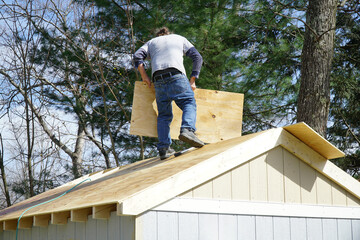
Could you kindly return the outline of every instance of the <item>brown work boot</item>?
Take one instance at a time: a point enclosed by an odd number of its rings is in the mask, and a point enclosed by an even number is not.
[[[200,148],[204,146],[206,144],[199,139],[198,138],[194,132],[186,128],[182,128],[179,137],[179,139],[183,141],[184,142],[188,143],[193,147]]]

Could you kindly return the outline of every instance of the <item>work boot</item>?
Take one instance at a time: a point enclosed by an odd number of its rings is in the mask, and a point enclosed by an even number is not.
[[[175,154],[175,150],[170,147],[166,148],[159,149],[159,151],[160,159],[162,160],[166,159]]]
[[[193,147],[199,148],[205,145],[206,144],[199,139],[198,138],[194,132],[189,129],[185,128],[182,128],[179,137],[179,139],[183,141],[184,142],[188,143]]]

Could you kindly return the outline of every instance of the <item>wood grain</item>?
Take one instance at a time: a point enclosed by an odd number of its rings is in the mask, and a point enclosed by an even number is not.
[[[197,105],[197,121],[196,125],[198,137],[205,142],[209,143],[213,143],[241,136],[242,123],[243,105],[244,98],[242,94],[219,91],[200,89],[195,89],[195,97]],[[153,137],[157,137],[157,108],[155,98],[155,87],[149,88],[141,82],[136,82],[132,110],[130,134]],[[171,129],[170,134],[173,139],[177,139],[180,131],[182,112],[173,101],[173,120],[171,124]]]

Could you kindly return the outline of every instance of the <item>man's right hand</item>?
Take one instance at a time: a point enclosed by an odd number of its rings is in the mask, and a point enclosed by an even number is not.
[[[143,64],[140,64],[138,67],[138,69],[141,75],[143,82],[145,82],[148,86],[150,89],[151,85],[151,80],[147,74]]]

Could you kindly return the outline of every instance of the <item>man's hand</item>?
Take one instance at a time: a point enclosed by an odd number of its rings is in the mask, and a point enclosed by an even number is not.
[[[196,88],[195,80],[197,79],[195,77],[191,77],[190,82],[191,87],[194,92]]]
[[[147,74],[143,64],[140,64],[138,67],[138,69],[141,75],[143,82],[145,82],[148,86],[150,89],[151,85],[151,80]]]

